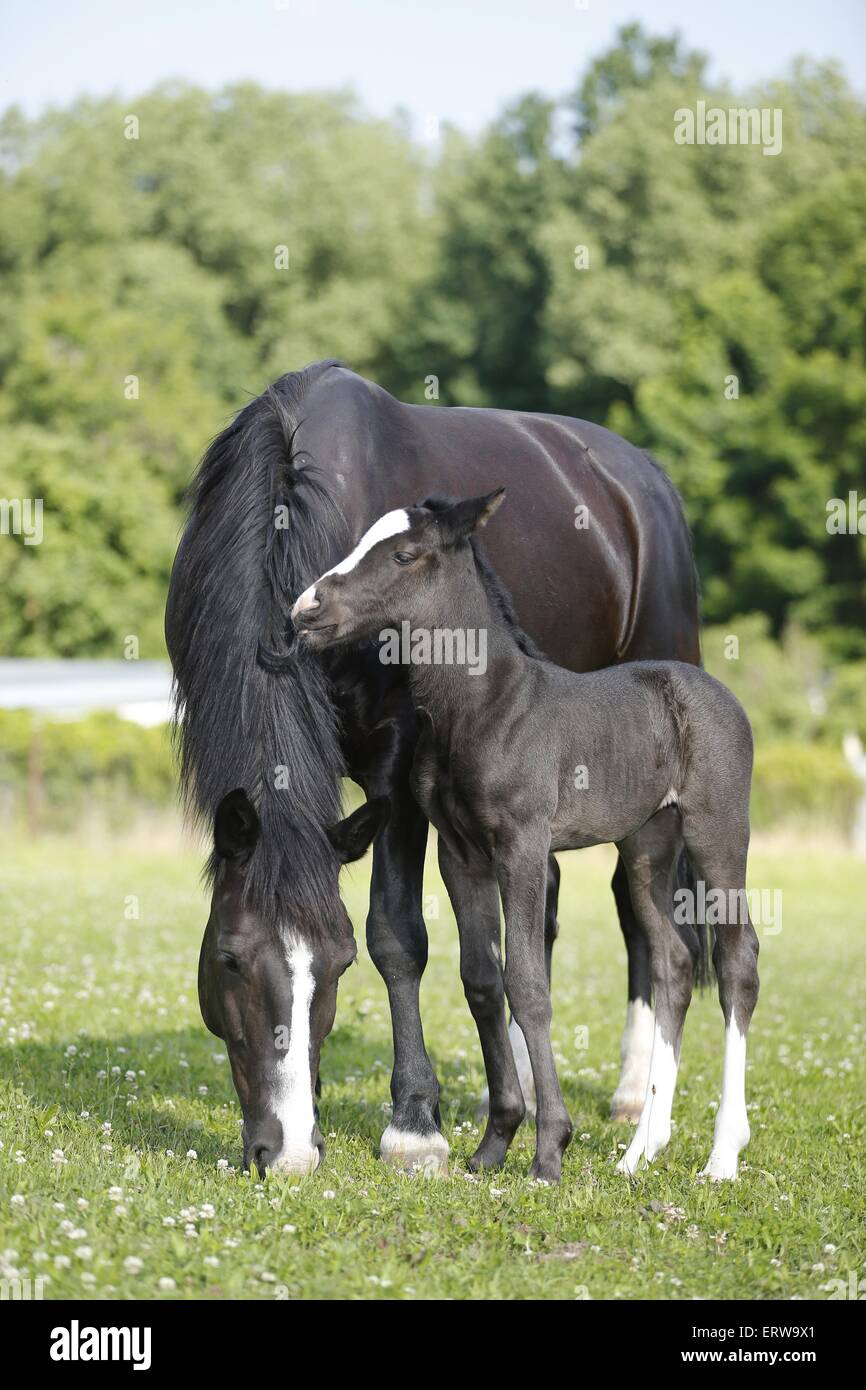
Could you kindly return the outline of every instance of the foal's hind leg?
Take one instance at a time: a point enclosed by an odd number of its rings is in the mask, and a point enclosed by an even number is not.
[[[489,870],[468,868],[459,861],[440,835],[438,845],[440,870],[454,908],[460,939],[460,969],[465,994],[478,1030],[488,1080],[489,1118],[484,1136],[469,1165],[473,1169],[502,1166],[514,1135],[525,1115],[525,1106],[508,1032],[505,1025],[505,995],[502,962],[499,893],[495,877]]]
[[[550,855],[548,859],[547,884],[545,906],[545,958],[548,986],[551,982],[553,946],[559,932],[557,913],[561,871],[555,856]],[[527,1114],[536,1115],[536,1094],[529,1054],[524,1036],[518,1024],[512,1015],[508,1029]],[[487,1088],[479,1099],[478,1116],[487,1115],[489,1099]]]
[[[627,869],[620,855],[611,884],[627,952],[628,992],[626,1022],[621,1041],[621,1070],[618,1084],[611,1103],[611,1118],[615,1121],[637,1121],[642,1111],[647,1091],[654,1030],[654,1021],[651,997],[651,979],[648,937],[634,910],[629,889]]]
[[[716,925],[713,958],[719,985],[719,996],[725,1022],[725,1043],[722,1097],[715,1124],[714,1140],[709,1159],[701,1174],[713,1181],[737,1178],[739,1152],[748,1143],[750,1135],[745,1096],[746,1042],[749,1025],[757,1001],[759,985],[757,961],[759,947],[758,938],[750,919],[745,891],[745,876],[748,827],[728,823],[720,836],[706,835],[690,847],[699,877],[704,880],[707,899],[713,890],[722,890],[727,920]]]
[[[680,848],[677,811],[671,809],[660,812],[636,835],[623,841],[619,847],[628,875],[633,907],[648,936],[651,974],[655,1004],[655,1022],[647,1092],[635,1134],[617,1170],[634,1175],[643,1157],[649,1163],[667,1143],[670,1136],[672,1107],[685,1018],[692,992],[693,958],[689,948],[672,921],[674,877]]]

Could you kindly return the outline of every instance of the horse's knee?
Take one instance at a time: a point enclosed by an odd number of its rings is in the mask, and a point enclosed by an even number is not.
[[[676,935],[666,943],[666,948],[660,957],[653,960],[653,986],[658,1007],[663,1001],[676,1013],[684,1013],[691,999],[694,976],[694,968],[692,956],[686,944]]]
[[[521,971],[506,965],[504,984],[506,994],[513,1014],[518,1024],[524,1032],[531,1027],[549,1027],[552,1019],[552,1007],[549,988],[545,976]]]
[[[748,1023],[757,1003],[759,988],[759,977],[757,964],[759,951],[759,939],[750,921],[746,926],[735,930],[735,935],[730,927],[722,926],[717,928],[713,956],[719,987],[719,997],[726,1019],[734,1009],[741,1023]]]
[[[462,980],[464,992],[473,1017],[492,1016],[504,1007],[504,991],[501,979],[470,977],[463,975]]]
[[[366,924],[366,937],[369,954],[375,966],[386,982],[400,978],[421,976],[426,968],[428,956],[427,926],[419,909],[406,909],[392,913],[381,906],[371,907]]]

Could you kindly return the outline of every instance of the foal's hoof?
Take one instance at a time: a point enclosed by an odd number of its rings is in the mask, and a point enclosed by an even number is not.
[[[469,1171],[476,1172],[498,1170],[504,1166],[512,1139],[494,1133],[485,1135],[475,1152],[468,1160]]]
[[[559,1184],[561,1177],[562,1162],[561,1158],[542,1161],[536,1156],[533,1162],[530,1172],[531,1179],[543,1185]]]
[[[738,1153],[722,1149],[718,1151],[714,1148],[706,1165],[698,1175],[698,1180],[707,1180],[713,1183],[718,1183],[737,1180],[738,1174]]]
[[[644,1096],[634,1093],[621,1095],[617,1092],[612,1099],[611,1106],[611,1121],[617,1123],[636,1123],[640,1118],[644,1103]]]
[[[407,1131],[401,1131],[389,1125],[380,1140],[380,1155],[385,1162],[399,1170],[411,1175],[432,1176],[447,1175],[449,1146],[443,1135],[436,1130],[424,1134]]]

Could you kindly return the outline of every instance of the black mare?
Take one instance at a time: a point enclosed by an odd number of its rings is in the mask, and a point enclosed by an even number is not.
[[[402,669],[382,666],[372,645],[318,659],[293,648],[289,611],[294,596],[343,556],[383,512],[438,490],[464,495],[506,485],[511,503],[489,546],[490,559],[511,593],[521,625],[552,661],[578,672],[645,657],[699,663],[698,608],[689,536],[677,492],[651,457],[599,426],[563,417],[478,409],[406,405],[336,363],[323,362],[283,377],[243,409],[207,450],[192,488],[190,512],[171,575],[165,631],[176,679],[183,782],[189,806],[214,830],[211,910],[200,955],[199,994],[206,1024],[226,1041],[244,1117],[244,1160],[259,1167],[310,1169],[323,1153],[314,1100],[321,1043],[333,1023],[338,977],[354,956],[353,934],[337,888],[340,866],[375,838],[366,943],[388,991],[394,1038],[393,1117],[382,1138],[382,1156],[410,1167],[445,1165],[448,1147],[440,1128],[438,1082],[424,1043],[418,993],[428,954],[421,884],[428,822],[412,795],[409,778],[419,729]],[[612,885],[628,956],[628,1015],[614,1115],[638,1118],[648,1077],[651,982],[647,941],[633,910],[627,876],[620,860]],[[340,779],[345,771],[361,785],[371,805],[339,825]],[[547,952],[556,933],[556,873],[548,872]]]
[[[713,1149],[702,1175],[718,1180],[736,1177],[739,1152],[750,1137],[745,1098],[746,1037],[758,994],[757,937],[750,920],[745,883],[753,739],[747,716],[731,692],[699,667],[679,662],[637,661],[578,675],[548,661],[520,631],[507,595],[473,537],[504,500],[502,491],[460,502],[439,498],[395,510],[378,520],[345,560],[300,593],[291,613],[301,642],[316,653],[377,637],[383,661],[402,656],[422,728],[412,769],[412,791],[438,833],[440,863],[456,912],[464,990],[477,1025],[488,1075],[490,1120],[470,1166],[501,1166],[525,1110],[505,1020],[506,996],[527,1044],[537,1096],[537,1146],[532,1176],[557,1182],[572,1127],[558,1083],[550,1035],[551,997],[545,962],[545,889],[550,851],[614,842],[626,867],[633,904],[649,941],[656,1018],[649,1081],[641,1120],[619,1168],[629,1174],[664,1147],[670,1136],[672,1102],[694,966],[677,926],[672,893],[680,851],[668,830],[678,824],[717,923],[714,952],[726,1029],[723,1089]],[[505,961],[501,956],[500,895],[505,915]]]

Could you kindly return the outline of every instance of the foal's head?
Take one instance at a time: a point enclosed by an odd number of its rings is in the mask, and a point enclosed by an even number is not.
[[[211,911],[200,949],[199,996],[204,1024],[226,1043],[234,1081],[243,1112],[244,1164],[251,1170],[306,1174],[317,1167],[325,1148],[318,1125],[315,1095],[321,1045],[334,1023],[338,980],[356,956],[352,925],[337,889],[338,866],[361,857],[388,816],[387,799],[375,799],[325,833],[333,861],[333,892],[327,906],[328,930],[321,930],[322,912],[316,913],[298,903],[286,906],[278,922],[260,908],[249,889],[250,867],[261,848],[262,828],[256,809],[244,791],[238,788],[223,799],[215,813]]]
[[[308,587],[295,602],[291,615],[296,629],[310,648],[316,650],[376,636],[383,625],[407,619],[416,620],[449,580],[461,571],[470,577],[475,566],[468,543],[471,534],[491,517],[504,498],[505,490],[500,488],[487,495],[446,505],[420,505],[387,513],[370,528],[347,557]]]

